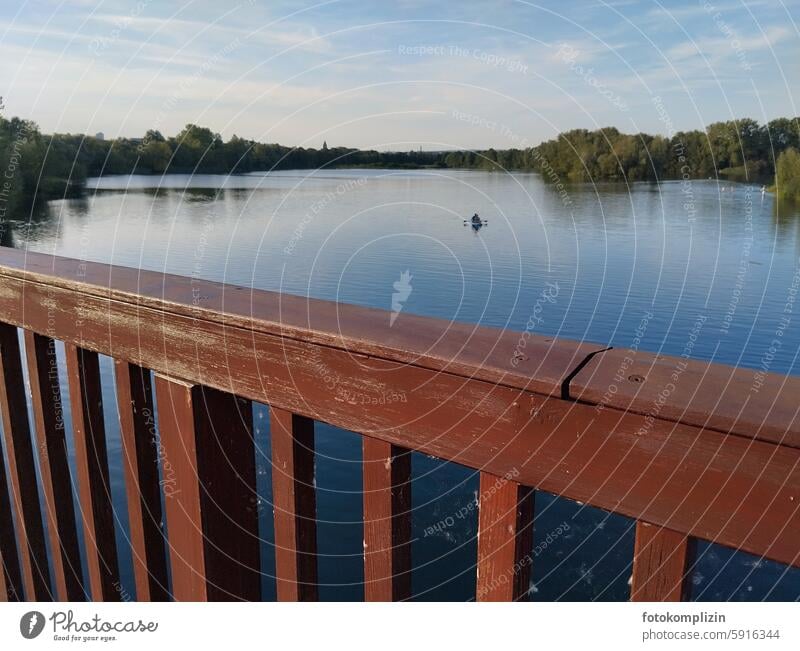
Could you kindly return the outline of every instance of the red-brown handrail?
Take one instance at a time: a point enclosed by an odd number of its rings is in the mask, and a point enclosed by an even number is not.
[[[11,496],[0,482],[0,550],[4,563],[0,593],[10,598],[76,597],[75,520],[83,525],[92,599],[120,597],[96,354],[114,357],[137,593],[141,599],[258,599],[258,538],[250,400],[271,405],[278,599],[313,599],[317,597],[313,427],[317,419],[364,435],[365,598],[402,599],[410,596],[410,449],[459,463],[481,472],[477,599],[523,599],[530,570],[534,487],[637,519],[632,599],[680,599],[693,539],[709,540],[788,564],[800,565],[800,379],[711,364],[402,314],[393,324],[387,312],[134,269],[6,249],[0,251],[2,407]],[[63,457],[46,451],[63,440],[51,378],[42,378],[52,338],[66,342],[70,400],[73,407],[81,512],[74,516],[56,507],[70,474]],[[25,451],[27,416],[22,410],[16,327],[24,329],[28,370],[39,368],[32,404],[44,493],[50,540],[45,542],[37,499],[23,498],[19,486],[35,486],[33,451]],[[169,487],[177,498],[165,501],[173,585],[167,586],[159,497]],[[160,487],[152,466],[168,458],[174,485]],[[154,402],[158,404],[161,449],[154,458]],[[44,568],[51,558],[56,582],[51,588]],[[155,398],[149,388],[150,370],[156,373]]]

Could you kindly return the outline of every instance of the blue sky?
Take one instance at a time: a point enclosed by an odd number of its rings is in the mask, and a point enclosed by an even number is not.
[[[679,2],[645,2],[588,0],[551,2],[410,0],[301,2],[246,0],[215,1],[115,0],[4,0],[0,8],[0,74],[6,114],[34,118],[43,130],[139,136],[153,126],[169,136],[191,121],[224,134],[301,146],[344,145],[385,149],[525,146],[537,143],[567,129],[614,125],[626,132],[667,132],[704,126],[712,121],[749,116],[762,122],[779,116],[797,116],[800,69],[800,6],[797,0],[706,0]]]

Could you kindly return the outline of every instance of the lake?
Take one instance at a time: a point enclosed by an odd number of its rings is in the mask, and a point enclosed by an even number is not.
[[[523,331],[542,291],[550,286],[552,298],[539,313],[538,333],[631,348],[638,336],[642,350],[679,355],[699,317],[705,317],[692,353],[696,357],[751,368],[760,367],[775,333],[795,275],[800,269],[800,211],[778,204],[758,187],[712,181],[552,186],[535,174],[467,171],[317,170],[235,176],[191,175],[105,177],[91,181],[88,198],[53,202],[31,223],[14,223],[6,237],[21,248],[389,309],[395,284],[407,271],[411,290],[402,310],[437,317]],[[536,498],[535,542],[553,540],[534,549],[532,598],[539,600],[627,599],[633,549],[633,521],[539,492]],[[474,596],[477,516],[471,505],[478,489],[477,473],[415,453],[413,461],[413,590],[417,599],[468,599]],[[363,595],[360,437],[320,424],[316,435],[321,599],[360,599]],[[701,542],[692,577],[692,598],[702,600],[800,599],[800,571]],[[265,595],[275,598],[268,420],[264,406],[255,407]],[[104,394],[118,538],[124,542],[127,528],[120,449],[109,360],[103,358]],[[799,373],[800,321],[796,317],[784,331],[783,343],[769,364],[770,372]],[[124,589],[134,595],[130,555],[120,544]],[[477,231],[464,221],[476,211],[488,223]],[[450,526],[430,528],[460,512],[468,514]]]

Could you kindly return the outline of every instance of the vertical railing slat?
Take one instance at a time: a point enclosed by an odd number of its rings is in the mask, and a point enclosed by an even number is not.
[[[508,479],[481,472],[480,476],[477,581],[476,595],[477,601],[511,601],[524,600],[528,597],[532,559],[533,525],[533,491]]]
[[[10,499],[7,487],[7,480],[4,461],[0,450],[0,601],[22,601],[24,598],[21,571],[19,566]]]
[[[137,601],[163,601],[169,598],[165,543],[162,522],[161,489],[159,484],[158,443],[156,432],[150,370],[123,361],[115,360],[117,400],[125,470],[126,489]]]
[[[260,596],[260,560],[252,412],[252,404],[247,400],[222,392],[156,374],[156,397],[159,413],[159,429],[163,450],[162,466],[173,597],[179,601],[258,600]]]
[[[279,601],[313,601],[318,599],[317,573],[316,498],[314,483],[314,421],[271,406],[272,469],[275,532],[277,596]]]
[[[115,536],[113,507],[110,486],[98,354],[69,343],[65,345],[67,370],[74,437],[80,503],[91,598],[96,601],[119,601],[121,592]]]
[[[6,578],[6,572],[2,554],[0,552],[0,602],[7,602],[12,600],[16,600],[16,593],[9,593],[10,586],[7,585]]]
[[[17,539],[26,599],[39,601],[52,599],[47,551],[29,421],[17,327],[0,323],[0,410],[2,414],[6,455],[16,526]]]
[[[691,546],[691,541],[686,535],[658,526],[649,524],[642,521],[637,521],[635,539],[633,568],[630,601],[664,601],[677,602],[684,598]]]
[[[409,451],[380,440],[364,436],[363,440],[364,576],[366,601],[401,601],[411,597],[411,456]]]
[[[53,339],[25,330],[25,347],[31,390],[31,398],[39,456],[39,463],[47,521],[56,594],[60,601],[76,601],[85,599],[80,553],[72,493],[72,487],[66,443],[55,343]]]

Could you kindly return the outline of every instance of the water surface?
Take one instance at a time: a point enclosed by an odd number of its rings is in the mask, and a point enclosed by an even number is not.
[[[401,310],[448,319],[523,330],[546,288],[554,299],[539,305],[536,332],[623,347],[680,355],[698,320],[703,322],[692,355],[753,369],[763,365],[800,266],[800,214],[752,186],[709,181],[687,183],[574,185],[562,193],[536,175],[462,171],[322,170],[233,176],[190,175],[106,177],[92,181],[88,199],[51,202],[44,218],[13,225],[13,244],[33,250],[389,309],[395,284],[408,271],[410,289]],[[626,599],[633,537],[631,520],[540,493],[537,497],[536,542],[552,541],[534,549],[534,599]],[[474,592],[476,511],[469,506],[478,488],[475,472],[417,454],[414,458],[414,593],[421,599],[468,599]],[[360,438],[322,424],[317,429],[321,597],[332,599],[361,599],[362,561]],[[693,576],[694,599],[799,599],[800,572],[704,543]],[[274,596],[268,420],[261,406],[256,408],[266,595]],[[103,362],[111,465],[118,511],[124,515],[120,450],[113,406],[113,383],[107,359]],[[797,375],[800,344],[800,318],[793,315],[768,370]],[[488,223],[477,232],[463,221],[477,211]],[[123,553],[124,588],[133,596],[129,559]],[[453,526],[437,526],[461,513]],[[126,536],[123,515],[117,535]]]

